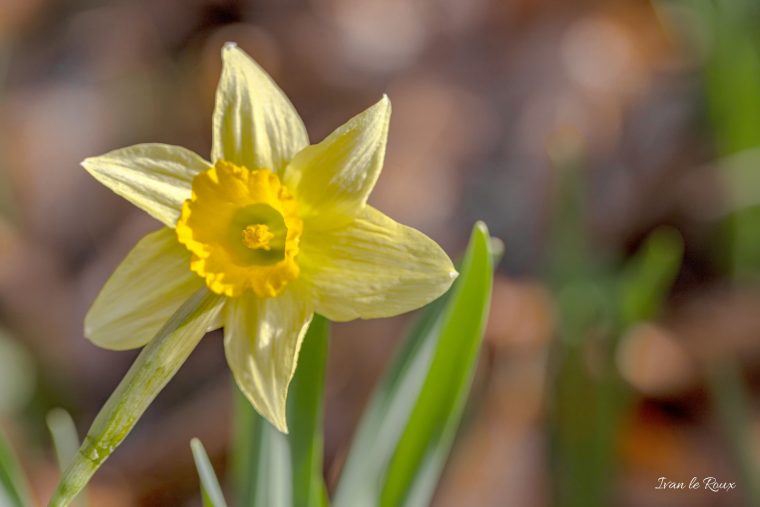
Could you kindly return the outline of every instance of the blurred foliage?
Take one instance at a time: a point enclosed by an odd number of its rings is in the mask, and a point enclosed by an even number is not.
[[[756,2],[741,0],[734,2],[711,2],[702,0],[693,4],[683,4],[692,11],[710,37],[710,49],[704,69],[706,89],[719,156],[733,156],[719,165],[728,203],[726,215],[721,225],[725,232],[726,243],[720,245],[720,249],[730,252],[728,270],[734,282],[747,283],[751,275],[757,282],[757,274],[760,270],[760,210],[756,200],[760,168],[756,163],[756,150],[760,145],[760,34],[760,10]],[[760,462],[754,449],[754,427],[748,390],[740,361],[728,350],[709,365],[707,378],[714,405],[723,426],[725,437],[729,443],[738,469],[747,505],[760,505]]]
[[[12,414],[20,411],[25,408],[30,401],[34,393],[36,368],[33,359],[23,345],[0,328],[0,414]]]
[[[555,158],[559,181],[551,236],[554,241],[548,269],[551,285],[557,295],[558,330],[549,371],[552,392],[549,403],[550,417],[553,499],[551,505],[573,507],[605,506],[612,502],[614,479],[618,469],[616,444],[619,440],[620,423],[632,406],[632,393],[615,368],[615,358],[620,337],[638,323],[657,316],[679,270],[683,249],[681,237],[676,231],[663,229],[652,232],[634,256],[622,262],[593,256],[582,205],[585,201],[581,153],[562,153],[563,157]]]
[[[32,505],[28,484],[14,453],[4,435],[0,431],[0,505],[11,507],[28,507]]]

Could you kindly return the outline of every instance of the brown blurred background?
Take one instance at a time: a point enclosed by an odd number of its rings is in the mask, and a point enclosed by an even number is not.
[[[569,146],[584,153],[584,216],[596,254],[624,260],[657,224],[675,225],[686,241],[685,261],[659,322],[638,326],[623,338],[616,359],[621,376],[638,396],[615,441],[619,472],[613,485],[613,506],[744,506],[741,493],[655,491],[658,476],[688,481],[692,476],[738,480],[706,391],[700,365],[720,350],[740,353],[750,380],[760,374],[760,292],[752,285],[730,288],[711,250],[725,198],[717,183],[715,136],[709,121],[702,72],[708,40],[682,38],[658,7],[643,1],[475,0],[265,0],[261,1],[147,0],[0,0],[0,327],[7,352],[0,362],[0,424],[20,455],[39,501],[47,500],[58,476],[43,422],[46,411],[59,405],[72,412],[82,435],[136,354],[101,351],[82,337],[83,315],[109,274],[139,238],[159,225],[91,179],[78,164],[84,158],[141,141],[179,144],[206,155],[210,150],[210,119],[223,42],[234,40],[274,76],[301,114],[314,142],[387,92],[393,104],[388,157],[371,203],[398,220],[417,227],[441,243],[453,257],[461,255],[473,222],[482,218],[507,247],[497,275],[487,336],[463,428],[433,505],[443,507],[551,505],[549,464],[546,432],[549,344],[556,335],[553,289],[544,282],[547,263],[563,253],[551,250],[548,235],[558,169],[549,154]],[[231,386],[219,335],[207,338],[92,483],[93,506],[201,505],[188,441],[201,437],[219,470],[223,470],[229,441]],[[410,317],[335,325],[328,368],[325,474],[333,484],[360,413]]]

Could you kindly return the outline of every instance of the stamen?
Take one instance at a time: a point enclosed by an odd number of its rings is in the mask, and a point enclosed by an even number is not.
[[[265,169],[251,170],[219,159],[212,168],[195,176],[192,186],[192,195],[183,205],[182,213],[176,227],[178,240],[192,253],[191,269],[203,278],[211,291],[229,297],[237,297],[250,290],[259,298],[275,297],[284,290],[285,286],[299,276],[299,267],[295,260],[303,227],[295,197],[291,195],[272,171]],[[198,219],[191,218],[195,213]],[[207,215],[214,219],[205,219]]]
[[[270,243],[274,236],[267,225],[263,224],[256,224],[254,225],[248,225],[242,232],[242,240],[246,247],[253,250],[260,249],[268,251],[271,249]]]

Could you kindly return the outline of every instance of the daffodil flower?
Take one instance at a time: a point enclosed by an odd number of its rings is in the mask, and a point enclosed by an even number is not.
[[[50,505],[67,505],[124,437],[207,331],[223,327],[226,357],[238,386],[258,412],[282,432],[287,432],[286,399],[303,338],[315,311],[334,321],[393,316],[423,306],[449,289],[457,273],[445,252],[424,234],[396,222],[366,203],[383,163],[391,107],[387,96],[343,125],[318,144],[310,145],[303,123],[293,107],[271,78],[235,44],[229,43],[223,48],[223,70],[216,93],[211,162],[186,149],[162,144],[141,144],[84,160],[83,167],[99,181],[167,226],[144,237],[111,276],[94,302],[84,322],[87,337],[101,347],[119,350],[146,346],[96,419],[75,461],[69,466]]]
[[[85,319],[86,336],[99,346],[112,349],[127,349],[146,345],[185,301],[202,288],[213,296],[206,313],[213,314],[209,328],[224,327],[225,356],[240,388],[260,414],[280,430],[286,432],[285,402],[289,383],[294,373],[301,343],[315,311],[334,321],[393,316],[423,306],[447,290],[457,274],[448,256],[435,242],[416,230],[397,223],[366,203],[383,164],[391,107],[387,96],[343,125],[318,144],[310,145],[303,123],[286,96],[271,79],[248,55],[231,42],[223,48],[223,69],[217,92],[213,123],[213,144],[210,162],[183,148],[160,144],[140,144],[84,160],[83,167],[99,181],[167,226],[143,238],[106,283]]]

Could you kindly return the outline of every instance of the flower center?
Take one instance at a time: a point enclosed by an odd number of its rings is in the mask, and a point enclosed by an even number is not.
[[[242,232],[243,244],[251,250],[262,249],[268,251],[271,249],[270,241],[274,238],[274,234],[270,230],[268,226],[264,224],[257,224],[253,225],[248,225]]]
[[[196,176],[192,184],[192,196],[184,203],[182,213],[176,227],[178,239],[192,254],[191,269],[204,278],[209,290],[235,298],[250,289],[259,297],[273,297],[279,294],[287,284],[297,278],[299,270],[296,260],[303,226],[295,199],[274,173],[266,169],[252,170],[224,161],[218,161],[213,168]]]

